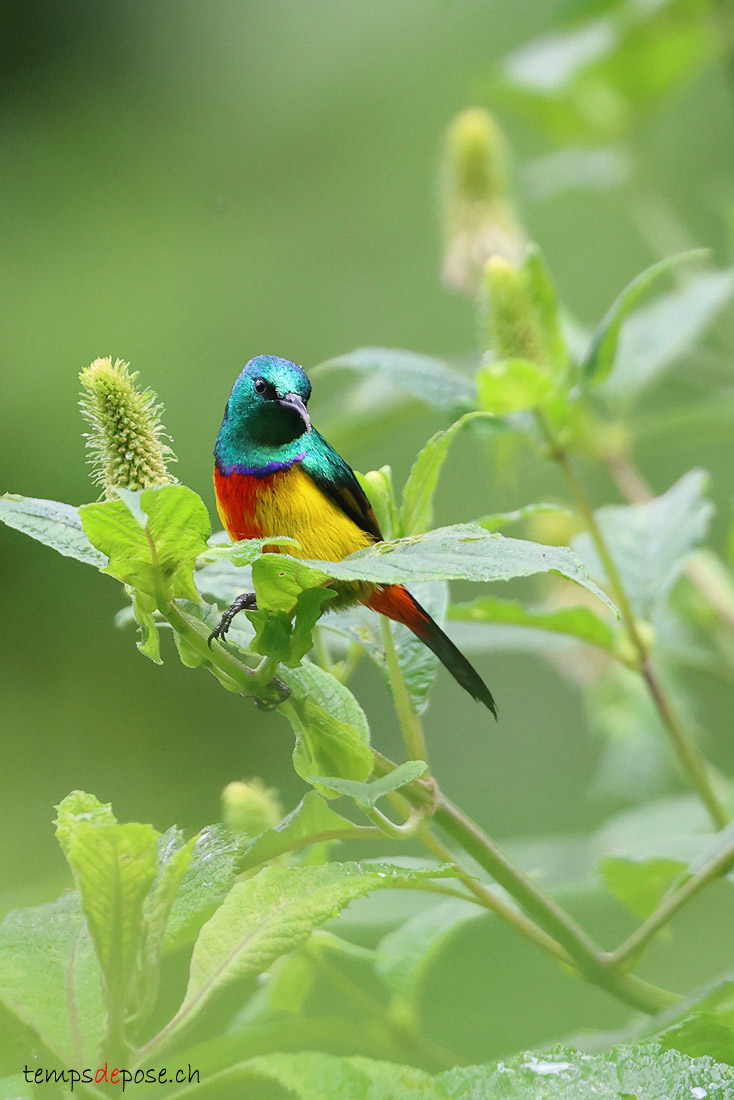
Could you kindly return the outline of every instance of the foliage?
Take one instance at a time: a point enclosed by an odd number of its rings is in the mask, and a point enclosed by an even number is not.
[[[734,676],[732,565],[705,547],[713,517],[708,474],[693,467],[653,495],[632,462],[631,433],[645,394],[700,344],[734,293],[731,267],[716,268],[699,250],[657,260],[624,288],[589,335],[569,320],[539,248],[528,243],[513,203],[505,141],[489,114],[476,108],[459,116],[448,134],[444,172],[446,282],[477,297],[478,353],[460,365],[400,349],[363,348],[329,359],[312,373],[326,389],[337,371],[379,381],[380,398],[360,412],[364,429],[397,397],[442,423],[422,447],[398,492],[389,466],[361,477],[387,539],[337,562],[303,559],[295,542],[280,537],[229,544],[212,527],[202,497],[167,473],[170,454],[155,394],[137,391],[126,363],[98,360],[82,374],[89,446],[106,498],[80,507],[11,494],[0,498],[2,522],[118,581],[138,630],[138,649],[156,665],[174,649],[184,667],[208,670],[225,689],[286,720],[293,735],[293,769],[309,789],[289,813],[259,780],[230,783],[224,793],[224,819],[187,838],[180,828],[118,822],[110,806],[75,790],[57,807],[56,836],[68,865],[70,887],[53,902],[13,910],[0,925],[0,1010],[7,1037],[0,1097],[35,1095],[15,1072],[19,1048],[60,1067],[107,1061],[131,1074],[161,1059],[202,1067],[201,1079],[175,1089],[141,1088],[140,1095],[380,1098],[556,1097],[734,1098],[734,1016],[730,975],[684,999],[635,973],[649,945],[661,942],[678,913],[706,889],[730,908],[734,859],[731,788],[702,753],[689,671],[710,679]],[[468,629],[476,652],[516,646],[547,657],[582,695],[601,749],[592,791],[632,805],[589,835],[501,847],[448,798],[431,772],[422,726],[438,665],[417,637],[360,607],[333,612],[334,581],[368,585],[408,584],[437,620]],[[698,2],[581,4],[578,19],[560,33],[525,46],[506,61],[495,85],[557,139],[634,142],[634,121],[712,55],[711,28]],[[501,921],[570,974],[638,1012],[623,1035],[596,1035],[470,1067],[432,1031],[427,992],[456,939],[479,943]],[[564,504],[514,501],[511,510],[435,528],[435,496],[458,441],[465,437],[478,471],[487,455],[498,469],[512,447],[554,467],[566,486]],[[377,665],[394,700],[407,760],[395,765],[384,753],[387,739],[348,684],[363,653]],[[607,951],[575,914],[579,897],[615,912],[624,931]],[[235,594],[253,588],[258,606],[236,619],[225,643],[210,634]],[[596,506],[585,483],[587,467],[609,473],[626,499]],[[478,597],[449,603],[448,582],[482,584]],[[693,793],[681,799],[670,794],[681,775]],[[509,596],[485,588],[502,581],[511,584]],[[104,1094],[81,1082],[80,1096]]]

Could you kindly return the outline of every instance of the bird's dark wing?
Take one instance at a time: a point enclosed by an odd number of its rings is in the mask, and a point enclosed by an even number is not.
[[[301,463],[301,467],[318,487],[358,526],[377,541],[381,541],[383,537],[372,509],[367,498],[350,466],[314,428],[310,434],[310,445],[306,456]]]

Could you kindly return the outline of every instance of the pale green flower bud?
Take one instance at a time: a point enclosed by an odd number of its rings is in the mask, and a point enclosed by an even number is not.
[[[245,781],[233,781],[226,786],[222,793],[222,801],[223,821],[231,830],[249,837],[256,836],[279,823],[283,816],[283,809],[276,790],[268,787],[258,777]]]
[[[504,137],[489,113],[483,109],[473,108],[464,111],[456,117],[448,130],[442,176],[444,219],[445,251],[442,275],[447,285],[473,293],[477,288],[485,262],[495,254],[517,261],[522,254],[525,238],[515,216],[510,194],[507,148]]]
[[[500,256],[495,256],[488,261],[484,270],[483,283],[488,311],[488,341],[495,358],[499,360],[524,359],[540,365],[547,361],[547,350],[527,268],[515,264]]]
[[[114,497],[116,488],[140,490],[171,483],[176,480],[167,470],[167,463],[177,459],[166,442],[169,438],[160,420],[162,407],[153,391],[136,389],[137,372],[130,372],[128,363],[107,357],[97,359],[81,371],[79,377],[85,391],[80,400],[81,411],[91,430],[84,435],[94,482],[104,486],[106,497]]]

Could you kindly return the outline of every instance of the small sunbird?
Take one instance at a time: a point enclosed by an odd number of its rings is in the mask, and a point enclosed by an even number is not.
[[[270,355],[259,355],[249,361],[236,379],[229,398],[215,446],[214,481],[218,513],[232,540],[285,536],[298,540],[301,557],[334,562],[384,539],[375,515],[351,467],[312,425],[307,407],[312,387],[304,370],[294,362]],[[402,584],[377,585],[365,582],[332,582],[339,595],[328,607],[343,608],[359,602],[410,629],[432,651],[464,689],[497,716],[493,696],[473,666]],[[243,609],[256,609],[255,593],[242,593],[224,614],[209,639],[224,638],[235,615]]]

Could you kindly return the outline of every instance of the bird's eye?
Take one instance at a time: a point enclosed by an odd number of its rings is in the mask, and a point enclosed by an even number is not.
[[[254,381],[254,388],[256,393],[260,394],[264,394],[268,388],[265,379],[259,378]]]

